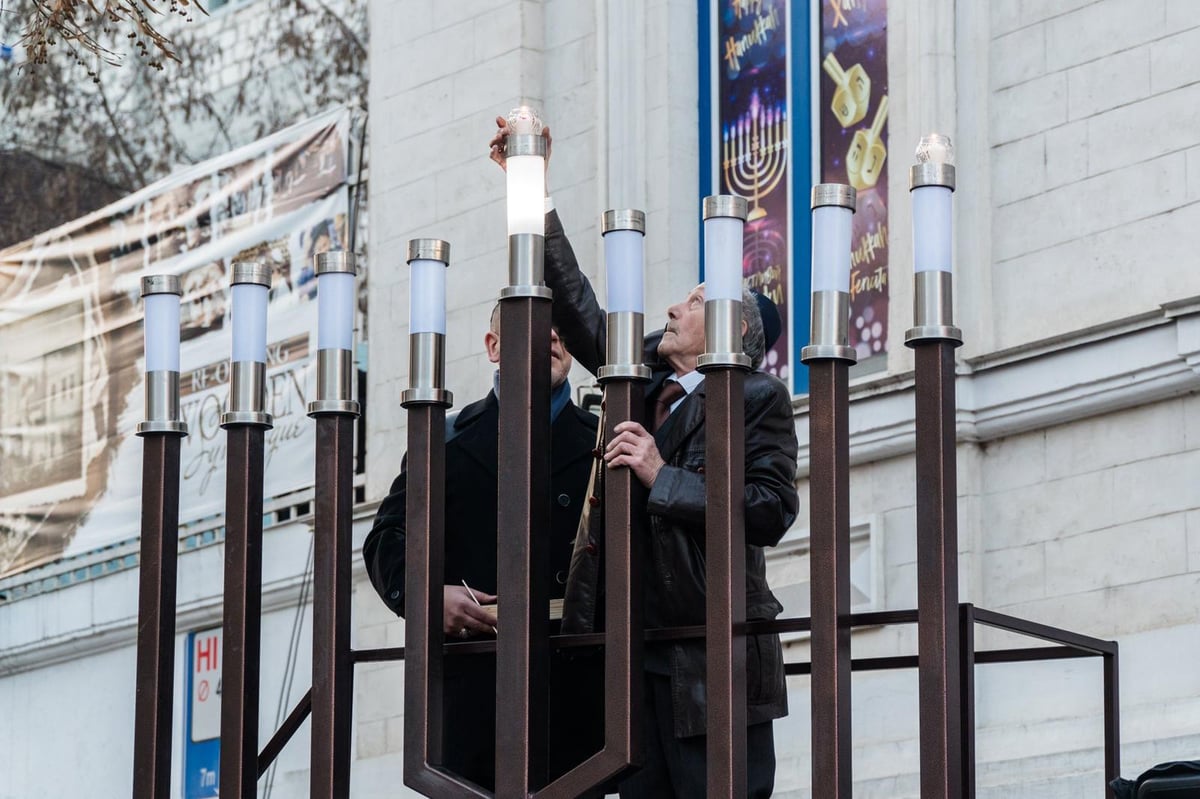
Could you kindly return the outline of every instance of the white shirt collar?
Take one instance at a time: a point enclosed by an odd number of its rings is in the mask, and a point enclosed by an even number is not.
[[[676,400],[671,406],[672,413],[683,400],[695,390],[704,381],[704,375],[696,369],[681,376],[670,376],[666,380],[678,382],[683,388],[685,392],[684,396]]]

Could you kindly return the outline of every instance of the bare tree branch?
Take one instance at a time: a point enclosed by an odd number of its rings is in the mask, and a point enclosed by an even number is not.
[[[159,31],[154,22],[165,15],[174,14],[191,21],[193,8],[207,14],[197,0],[71,0],[31,0],[33,7],[22,41],[34,66],[47,64],[52,49],[61,41],[70,53],[80,60],[84,53],[89,53],[114,66],[123,62],[124,54],[101,43],[97,37],[98,31],[105,34],[128,30],[127,38],[139,59],[147,66],[159,70],[163,69],[162,58],[179,61],[170,40]]]

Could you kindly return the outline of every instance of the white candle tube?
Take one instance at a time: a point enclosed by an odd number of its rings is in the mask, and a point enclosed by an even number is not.
[[[623,312],[644,313],[643,277],[644,271],[644,235],[636,230],[612,230],[604,234],[607,289],[607,309],[608,313]]]
[[[705,301],[724,299],[742,301],[743,220],[737,218],[720,216],[708,218],[704,222],[705,256]]]
[[[508,235],[527,234],[544,235],[545,199],[545,158],[534,155],[511,155],[506,160]]]
[[[234,362],[255,361],[266,364],[266,341],[267,319],[268,287],[254,283],[236,283],[231,287],[232,299],[232,331],[233,335],[232,358]]]
[[[180,296],[172,293],[159,293],[145,296],[144,346],[146,363],[145,368],[147,372],[167,371],[180,372]]]
[[[411,269],[410,294],[410,334],[431,333],[446,334],[446,264],[441,261],[429,259],[416,259],[410,262]]]
[[[914,272],[935,271],[952,272],[952,189],[946,186],[926,185],[912,189]]]
[[[853,211],[849,208],[827,205],[815,208],[812,212],[813,233],[811,255],[811,291],[828,291],[849,292],[850,280]]]
[[[327,272],[318,275],[318,350],[336,349],[353,350],[353,333],[355,310],[355,274],[348,272]]]

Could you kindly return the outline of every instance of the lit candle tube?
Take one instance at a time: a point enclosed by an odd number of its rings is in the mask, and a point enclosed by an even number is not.
[[[352,400],[353,388],[353,334],[356,304],[356,258],[354,253],[343,251],[328,251],[314,256],[318,287],[317,391],[315,400],[308,404],[308,415],[336,414],[357,415],[359,408],[358,403]]]
[[[545,179],[545,159],[548,142],[540,135],[544,127],[535,112],[526,105],[510,111],[504,148],[507,186],[507,216],[509,239],[508,285],[501,290],[501,299],[520,297],[550,297],[550,291],[544,285]]]
[[[402,403],[405,407],[430,404],[448,407],[453,403],[452,393],[444,389],[445,382],[446,276],[450,255],[450,243],[440,239],[423,238],[409,240],[407,254],[410,267],[410,335],[409,388],[402,392]]]
[[[606,364],[601,366],[597,376],[602,383],[615,378],[649,380],[650,370],[643,364],[644,300],[643,284],[645,215],[641,210],[607,210],[602,216],[601,225],[605,254],[608,317],[607,315]]]
[[[602,232],[605,254],[608,313],[627,312],[644,313],[644,297],[643,293],[645,221],[643,212],[636,210],[609,210],[602,217]]]
[[[232,361],[237,362],[251,362],[266,363],[266,340],[268,295],[270,283],[270,269],[263,264],[255,262],[234,263],[231,283],[232,347]]]
[[[448,244],[444,250],[443,261],[432,257],[434,250],[430,247],[419,247],[415,254],[419,255],[409,262],[410,270],[410,333],[434,333],[444,335],[446,331],[446,272],[449,255]]]
[[[953,148],[947,136],[935,133],[923,137],[917,149],[916,178],[911,189],[915,272],[938,271],[952,273],[952,194],[954,189]],[[943,167],[950,167],[949,173]]]
[[[143,278],[143,293],[145,310],[144,337],[146,372],[171,371],[180,372],[180,315],[181,293],[179,278],[173,275],[156,275]]]
[[[541,136],[542,124],[536,112],[528,106],[520,106],[509,113],[509,135],[506,142],[506,173],[508,232],[510,236],[521,234],[544,235],[545,179],[545,162],[546,148],[545,141]]]
[[[742,351],[742,274],[744,225],[748,209],[746,199],[731,194],[705,197],[702,204],[705,248],[705,318],[706,352],[697,359],[697,367],[702,370],[720,367],[749,368],[750,360]]]
[[[912,200],[914,285],[914,327],[905,334],[906,345],[921,340],[939,339],[961,342],[961,331],[953,325],[952,290],[953,256],[952,195],[956,185],[953,147],[948,137],[934,132],[922,138],[916,152],[917,163],[910,168],[910,192]]]
[[[145,420],[137,425],[136,432],[140,436],[152,433],[187,435],[187,428],[181,417],[179,404],[180,342],[180,306],[182,292],[178,275],[148,275],[141,279],[141,294],[144,299],[144,346],[146,375],[145,392]]]
[[[812,231],[811,274],[813,292],[826,291],[849,292],[850,284],[852,227],[856,194],[853,187],[836,184],[820,184],[812,189]]]
[[[722,300],[735,300],[740,302],[742,298],[743,260],[743,236],[747,204],[744,198],[731,195],[705,197],[704,203],[705,277],[705,301]]]
[[[266,391],[265,372],[267,357],[267,310],[271,271],[265,264],[257,262],[237,262],[232,265],[231,286],[232,347],[230,387],[228,410],[221,416],[222,427],[238,425],[272,426],[272,416],[266,412]]]
[[[332,251],[316,255],[316,269],[318,288],[318,350],[334,349],[353,350],[353,333],[356,303],[356,263],[354,254],[342,251]]]
[[[812,297],[810,325],[810,344],[801,350],[801,361],[806,362],[822,359],[832,359],[856,362],[855,352],[848,344],[852,231],[853,216],[856,204],[856,190],[850,185],[827,183],[814,186],[811,193],[812,227],[811,269]]]

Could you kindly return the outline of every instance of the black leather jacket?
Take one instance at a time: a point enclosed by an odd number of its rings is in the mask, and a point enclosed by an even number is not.
[[[647,505],[646,627],[704,624],[705,614],[705,407],[703,383],[688,396],[655,436],[665,463],[648,495]],[[763,547],[776,545],[795,519],[799,502],[794,483],[797,449],[790,394],[777,378],[757,372],[745,376],[745,499],[747,619],[774,619],[783,609],[767,585]],[[554,292],[553,321],[572,354],[593,374],[604,361],[606,318],[578,264],[555,211],[546,217],[545,266],[546,282]],[[599,580],[603,547],[602,502],[586,508],[578,532],[567,589],[563,631],[586,632],[600,627],[603,590]],[[660,645],[663,649],[647,651],[648,662],[664,663],[671,678],[675,734],[680,737],[705,733],[705,655],[703,642],[685,641]],[[781,646],[777,635],[760,635],[747,638],[748,723],[758,723],[786,715],[787,705]],[[646,391],[650,401],[672,370],[657,358],[658,334],[648,337],[645,359],[654,376]],[[592,484],[602,483],[602,469],[595,469]]]

